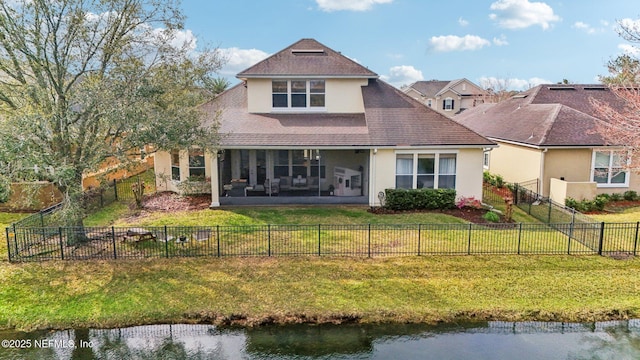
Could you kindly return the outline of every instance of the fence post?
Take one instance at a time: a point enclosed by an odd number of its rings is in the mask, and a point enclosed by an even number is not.
[[[321,224],[318,224],[318,255],[320,258],[321,254]]]
[[[114,260],[118,259],[117,258],[117,247],[115,231],[115,227],[113,225],[112,227],[112,234],[113,252]]]
[[[165,224],[164,229],[164,236],[165,248],[165,252],[166,258],[169,258],[169,248],[168,243],[169,243],[167,227]]]
[[[114,179],[113,182],[114,193],[114,197],[116,201],[118,200],[117,183],[116,179]]]
[[[59,241],[61,253],[61,260],[64,260],[64,248],[62,236],[62,229],[63,228],[59,227]]]
[[[271,254],[271,224],[268,224],[268,255],[270,258]]]
[[[472,223],[469,223],[468,241],[468,255],[472,254],[471,253],[471,246],[472,228]]]
[[[368,256],[370,259],[371,255],[371,223],[369,223],[368,226]]]
[[[221,256],[220,245],[221,243],[220,238],[220,234],[219,225],[216,225],[216,229],[217,247],[217,256],[219,257]]]
[[[15,255],[17,256],[19,252],[17,240],[17,237],[16,226],[14,222],[13,227],[14,239],[15,251]]]
[[[522,226],[522,222],[519,223],[518,241],[517,254],[520,255],[521,244]]]
[[[417,255],[420,256],[421,254],[421,224],[418,224],[418,248]]]
[[[635,237],[634,246],[633,255],[636,256],[637,245],[639,232],[640,225],[640,221],[636,223]]]
[[[9,229],[7,226],[5,229],[6,240],[7,242],[7,247],[8,259],[10,263],[11,261],[11,249],[9,235]]]
[[[549,202],[548,215],[548,219],[547,223],[550,224],[551,222],[552,203],[552,200],[551,199],[548,200]]]
[[[600,234],[599,238],[598,255],[602,255],[603,249],[604,234],[605,226],[605,222],[601,222]]]
[[[516,182],[514,185],[514,205],[518,206],[518,198],[519,198],[518,194],[519,190],[519,186]]]

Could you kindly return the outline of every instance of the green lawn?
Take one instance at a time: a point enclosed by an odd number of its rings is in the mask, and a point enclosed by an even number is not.
[[[110,327],[143,324],[205,321],[224,324],[235,318],[242,324],[260,324],[266,322],[293,322],[302,319],[313,322],[336,321],[345,318],[366,322],[451,322],[467,320],[495,320],[588,321],[640,317],[640,259],[620,261],[596,256],[579,257],[573,256],[424,256],[384,259],[336,258],[284,258],[162,259],[139,261],[52,262],[21,264],[0,263],[0,329],[15,328],[20,329],[86,327]]]
[[[603,214],[593,214],[589,216],[600,222],[621,223],[628,223],[632,222],[634,223],[640,221],[640,207],[631,207],[624,210],[620,212],[614,212]]]
[[[5,229],[12,223],[25,217],[29,215],[24,213],[8,213],[0,212],[0,261],[8,261],[7,252],[6,233]]]

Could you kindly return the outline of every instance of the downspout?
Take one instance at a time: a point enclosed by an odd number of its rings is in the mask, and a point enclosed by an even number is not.
[[[544,180],[545,182],[544,176],[545,156],[545,155],[548,150],[548,148],[544,148],[541,154],[540,168],[539,175],[540,180],[539,189],[539,194],[543,195],[544,193]]]

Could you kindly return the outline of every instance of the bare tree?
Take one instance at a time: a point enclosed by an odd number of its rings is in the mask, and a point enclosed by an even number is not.
[[[601,121],[598,122],[597,131],[603,138],[607,145],[620,147],[621,151],[619,151],[616,157],[620,167],[640,173],[640,63],[637,58],[629,54],[624,54],[608,62],[607,66],[611,76],[601,77],[602,82],[607,85],[610,90],[620,101],[618,105],[593,99],[590,100]],[[618,33],[625,39],[634,43],[640,43],[640,27],[635,23],[629,23],[619,22]]]

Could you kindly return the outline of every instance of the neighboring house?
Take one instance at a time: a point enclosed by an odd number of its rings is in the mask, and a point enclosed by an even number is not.
[[[538,182],[537,192],[563,204],[566,197],[578,199],[591,199],[600,193],[621,193],[628,190],[640,191],[640,180],[637,175],[625,170],[619,147],[608,146],[597,131],[596,124],[598,120],[589,99],[594,98],[616,107],[623,105],[604,85],[540,85],[497,104],[486,104],[456,116],[455,120],[496,142],[501,146],[485,154],[485,168],[492,173],[502,175],[506,181],[520,183]]]
[[[467,109],[475,107],[488,101],[488,92],[466,79],[463,78],[451,81],[440,81],[436,80],[422,81],[418,81],[412,84],[403,90],[405,93],[429,107],[447,116],[452,117]]]
[[[188,191],[190,187],[208,186],[212,199],[212,207],[229,204],[282,203],[360,203],[375,206],[381,204],[381,194],[388,188],[455,188],[458,195],[480,198],[482,194],[482,151],[497,145],[448,118],[426,107],[378,78],[377,74],[313,39],[303,39],[236,75],[243,82],[222,93],[202,108],[208,114],[203,125],[219,120],[221,137],[220,151],[215,155],[196,150],[156,153],[155,167],[158,178],[157,190]]]

